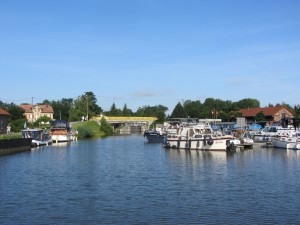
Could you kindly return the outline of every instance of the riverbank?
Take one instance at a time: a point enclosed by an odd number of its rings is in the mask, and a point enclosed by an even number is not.
[[[31,149],[31,143],[32,139],[30,138],[12,138],[10,139],[0,139],[0,156],[11,154],[19,153],[21,152],[30,151]]]

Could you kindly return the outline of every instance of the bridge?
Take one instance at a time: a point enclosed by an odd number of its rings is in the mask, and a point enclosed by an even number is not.
[[[126,116],[128,117],[120,116],[122,117],[114,116],[97,116],[99,117],[94,117],[90,120],[93,120],[100,124],[102,117],[104,117],[109,124],[113,126],[115,133],[121,134],[125,134],[138,133],[140,134],[149,129],[152,123],[157,120],[157,117],[132,117]]]

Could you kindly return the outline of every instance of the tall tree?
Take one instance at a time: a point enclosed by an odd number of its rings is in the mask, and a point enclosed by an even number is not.
[[[245,108],[256,108],[260,107],[260,102],[256,99],[247,98],[243,99],[237,102],[237,104],[240,109]]]
[[[122,111],[122,115],[125,116],[131,116],[133,114],[132,110],[127,108],[127,104],[125,103]]]
[[[171,114],[171,117],[174,118],[186,118],[188,116],[184,110],[184,109],[181,103],[179,102],[178,102],[173,111]]]
[[[121,116],[122,115],[122,111],[116,107],[115,103],[113,103],[111,107],[109,112],[108,113],[109,116]]]
[[[195,101],[188,100],[184,102],[183,106],[184,110],[189,117],[194,118],[200,118],[199,116],[201,115],[201,111],[203,108],[203,106],[199,100]]]

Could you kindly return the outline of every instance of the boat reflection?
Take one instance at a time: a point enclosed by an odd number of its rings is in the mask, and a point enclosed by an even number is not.
[[[171,149],[166,151],[170,160],[180,160],[189,163],[194,163],[198,164],[201,161],[209,160],[215,163],[222,164],[226,164],[226,161],[235,154],[234,153],[221,151],[209,151],[193,150],[175,149]]]

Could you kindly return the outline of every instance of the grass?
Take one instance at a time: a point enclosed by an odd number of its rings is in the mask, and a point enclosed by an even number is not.
[[[1,134],[0,136],[0,140],[11,139],[22,138],[22,137],[21,133],[12,133],[8,135],[6,134]]]
[[[105,133],[101,131],[100,130],[100,126],[97,122],[93,121],[86,121],[82,122],[72,123],[72,129],[76,129],[78,132],[78,138],[82,139],[85,138],[93,138],[104,137],[105,135]]]

